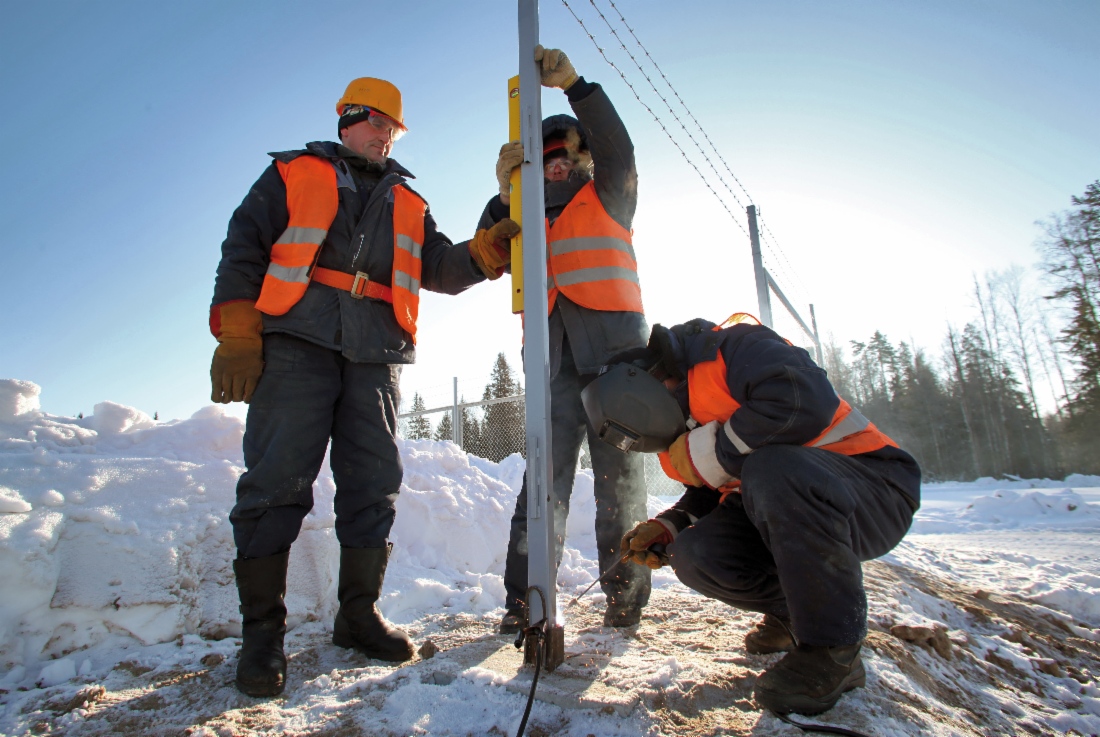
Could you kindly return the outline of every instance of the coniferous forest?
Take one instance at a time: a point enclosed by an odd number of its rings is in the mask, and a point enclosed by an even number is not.
[[[895,344],[879,331],[865,341],[851,341],[848,350],[834,342],[824,347],[825,366],[837,391],[920,461],[926,480],[968,480],[980,477],[1061,477],[1068,473],[1100,473],[1100,181],[1090,183],[1082,196],[1071,197],[1071,207],[1041,223],[1044,232],[1037,243],[1041,258],[1037,268],[1029,271],[1017,266],[973,279],[974,319],[961,326],[946,324],[942,343],[934,357],[924,349],[902,342]]]

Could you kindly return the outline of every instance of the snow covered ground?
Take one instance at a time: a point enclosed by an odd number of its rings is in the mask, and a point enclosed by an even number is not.
[[[211,405],[185,421],[157,422],[138,410],[106,402],[83,420],[47,415],[39,410],[37,385],[0,380],[0,735],[509,735],[519,724],[531,678],[509,638],[497,635],[507,523],[524,467],[518,455],[497,464],[468,456],[449,443],[404,441],[406,470],[393,536],[395,547],[380,608],[427,647],[420,658],[397,668],[333,647],[329,642],[339,550],[332,531],[332,478],[326,468],[316,485],[316,503],[292,552],[288,588],[290,681],[284,697],[258,701],[238,694],[232,684],[240,623],[231,567],[234,552],[227,517],[241,465],[241,422]],[[983,481],[924,486],[924,506],[907,540],[885,559],[866,565],[871,631],[864,652],[869,686],[851,693],[820,720],[877,735],[1100,734],[1100,477],[1072,476],[1063,481]],[[641,625],[624,631],[602,628],[599,587],[573,606],[568,601],[596,576],[591,474],[577,474],[566,554],[559,575],[567,632],[565,664],[541,679],[527,735],[802,734],[751,704],[752,681],[778,656],[748,656],[740,642],[755,618],[693,594],[665,570],[656,573],[654,598]],[[650,497],[654,513],[673,500]]]

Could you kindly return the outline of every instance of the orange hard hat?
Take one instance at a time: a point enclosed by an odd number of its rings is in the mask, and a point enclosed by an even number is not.
[[[360,105],[369,107],[391,118],[404,127],[402,99],[400,91],[390,82],[374,78],[364,77],[353,80],[347,87],[345,92],[336,105],[336,112],[341,116],[346,105]]]

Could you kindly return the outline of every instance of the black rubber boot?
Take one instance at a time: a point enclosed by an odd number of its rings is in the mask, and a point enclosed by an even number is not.
[[[861,644],[831,647],[800,645],[768,669],[757,679],[754,689],[754,698],[759,706],[780,714],[795,712],[806,715],[815,715],[832,708],[844,692],[865,685],[865,672],[860,655]]]
[[[762,621],[757,622],[754,628],[747,633],[744,642],[745,650],[751,654],[768,654],[789,651],[795,647],[795,643],[791,633],[789,620],[784,619],[767,613]]]
[[[522,609],[508,609],[502,619],[499,625],[498,630],[500,634],[516,634],[526,626],[526,612]]]
[[[285,685],[287,663],[283,648],[286,625],[286,610],[284,602],[289,552],[259,558],[234,560],[233,565],[239,594],[242,619],[242,642],[237,668],[236,685],[241,692],[254,697],[270,697],[282,693]]]
[[[336,616],[332,642],[339,647],[352,648],[370,657],[395,662],[411,660],[415,653],[413,645],[406,633],[389,625],[378,610],[375,604],[380,596],[388,559],[392,544],[384,548],[341,548],[341,557],[338,592],[340,608]]]

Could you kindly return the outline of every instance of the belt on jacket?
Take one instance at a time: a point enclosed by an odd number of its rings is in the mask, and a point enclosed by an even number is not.
[[[314,268],[311,274],[311,280],[332,287],[350,292],[353,298],[360,299],[367,297],[393,303],[392,291],[390,287],[368,280],[368,275],[363,272],[352,274],[325,268],[319,266]]]

